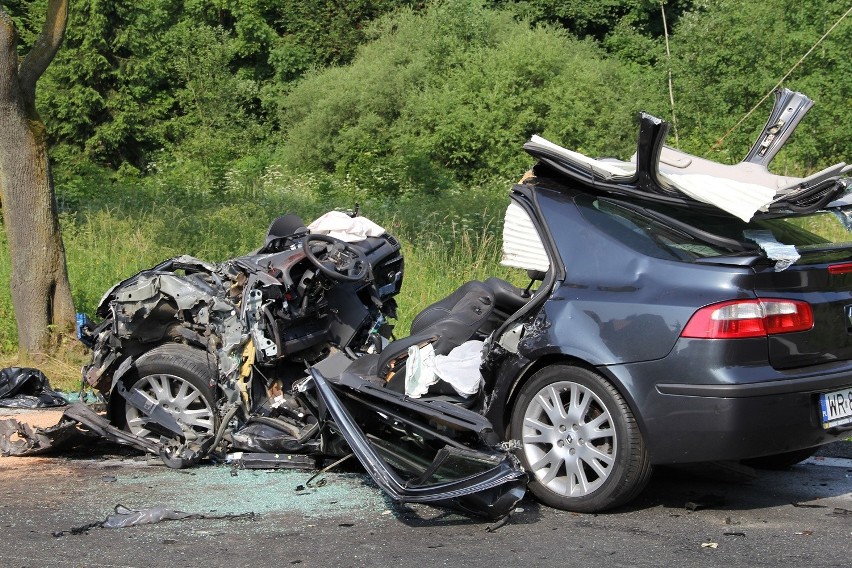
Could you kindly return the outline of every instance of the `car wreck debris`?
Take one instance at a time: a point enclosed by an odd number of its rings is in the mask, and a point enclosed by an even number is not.
[[[98,521],[66,530],[53,532],[51,536],[60,537],[70,534],[74,535],[87,534],[91,529],[98,528],[112,529],[159,523],[164,521],[175,520],[196,520],[200,519],[217,520],[234,520],[251,519],[255,518],[255,513],[230,514],[218,515],[188,513],[167,508],[163,506],[159,506],[146,509],[131,509],[120,504],[115,506],[114,512],[110,514],[102,521]]]
[[[744,237],[758,244],[770,260],[776,260],[775,271],[783,271],[799,259],[801,255],[797,251],[795,246],[782,244],[777,241],[771,231],[765,230],[749,230],[744,232]]]
[[[79,438],[81,434],[78,430],[74,421],[63,421],[49,428],[33,428],[27,424],[12,419],[0,420],[0,456],[22,456],[43,454],[61,448],[71,447],[79,442]]]
[[[0,454],[5,455],[20,456],[35,455],[72,448],[90,443],[94,439],[105,439],[112,442],[131,446],[145,452],[168,457],[175,450],[166,444],[158,443],[126,432],[110,424],[108,420],[90,407],[80,403],[74,403],[66,409],[57,425],[45,428],[33,428],[14,419],[0,420]]]
[[[377,484],[397,502],[424,502],[449,506],[469,513],[496,519],[508,514],[525,494],[526,477],[513,455],[499,446],[499,438],[488,421],[465,409],[437,401],[423,403],[375,386],[355,376],[343,374],[337,386],[340,392],[352,402],[354,408],[365,411],[365,418],[357,423],[348,409],[335,394],[332,384],[314,369],[312,378],[331,418],[341,431],[348,445]],[[451,431],[459,438],[458,433],[466,433],[468,439],[463,442],[447,435]],[[403,445],[391,434],[394,430],[405,433]],[[423,450],[431,446],[434,456],[430,461],[425,460]],[[429,424],[429,419],[441,421],[443,427],[440,431]]]
[[[834,165],[806,178],[796,178],[771,174],[767,167],[813,103],[805,95],[785,89],[776,90],[775,105],[762,133],[744,160],[732,166],[717,163],[664,146],[669,124],[644,112],[640,116],[640,131],[636,154],[628,161],[612,159],[597,160],[558,146],[536,135],[523,148],[542,162],[571,178],[593,186],[600,190],[648,201],[701,210],[720,209],[747,222],[759,213],[802,212],[819,210],[848,192],[850,185],[847,175],[852,168],[844,162]]]
[[[188,467],[205,458],[241,454],[242,467],[308,465],[353,454],[381,489],[395,500],[435,504],[490,518],[506,517],[528,488],[542,503],[578,512],[595,512],[621,506],[640,494],[655,466],[699,463],[789,465],[806,458],[816,446],[846,437],[852,425],[852,352],[852,246],[822,225],[852,218],[849,167],[841,163],[802,179],[775,175],[766,168],[811,104],[805,95],[782,90],[764,130],[744,161],[731,167],[666,147],[666,121],[641,114],[636,155],[628,160],[590,158],[534,136],[523,148],[538,162],[511,191],[503,232],[503,265],[527,271],[525,288],[496,277],[467,283],[417,313],[406,337],[396,338],[392,324],[405,269],[399,240],[356,214],[332,213],[308,226],[292,213],[273,220],[259,250],[216,264],[181,255],[130,277],[108,291],[97,308],[98,323],[81,318],[80,337],[94,352],[83,379],[105,396],[108,419],[72,407],[65,413],[79,431],[96,433],[157,455],[170,467]],[[48,438],[6,446],[18,451],[40,451],[54,442]],[[697,501],[687,505],[696,510],[713,504]]]
[[[371,386],[372,377],[324,378],[316,368],[339,376],[351,363],[375,361],[393,336],[387,320],[396,316],[396,300],[404,275],[399,243],[379,226],[364,218],[332,211],[306,228],[299,218],[289,214],[273,221],[263,246],[254,253],[215,265],[187,256],[172,259],[121,282],[105,294],[97,313],[104,321],[81,326],[81,338],[93,348],[93,362],[83,370],[86,382],[108,395],[111,420],[124,432],[127,442],[157,454],[171,467],[189,467],[207,455],[240,452],[236,467],[302,467],[315,464],[319,456],[340,457],[349,444],[371,475],[394,499],[444,504],[489,517],[504,516],[524,494],[524,473],[510,452],[499,447],[500,439],[486,419],[474,412],[445,402],[438,413],[435,405],[416,405],[399,392]],[[281,458],[303,453],[301,459]]]

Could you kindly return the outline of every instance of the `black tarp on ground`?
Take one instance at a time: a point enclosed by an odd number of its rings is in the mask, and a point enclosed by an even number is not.
[[[32,368],[11,367],[0,370],[0,407],[13,408],[41,408],[65,406],[67,402],[63,397],[51,389],[48,379],[40,370]]]

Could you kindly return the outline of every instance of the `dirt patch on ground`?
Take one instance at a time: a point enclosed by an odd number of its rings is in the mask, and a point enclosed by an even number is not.
[[[31,478],[35,476],[51,476],[64,475],[71,472],[71,468],[57,462],[56,458],[37,456],[18,457],[8,456],[6,457],[0,457],[0,483],[10,479],[20,479],[24,477]]]
[[[29,425],[34,428],[43,428],[55,425],[59,422],[65,408],[57,408],[55,409],[21,410],[0,409],[0,420],[13,419]]]

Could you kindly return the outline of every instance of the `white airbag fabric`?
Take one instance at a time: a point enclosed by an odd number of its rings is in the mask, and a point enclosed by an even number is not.
[[[758,211],[767,207],[773,200],[776,194],[776,190],[764,186],[706,175],[698,174],[678,174],[668,173],[660,174],[661,178],[671,182],[672,186],[687,195],[698,201],[713,205],[747,222]]]
[[[529,270],[535,270],[546,272],[550,266],[548,258],[541,240],[528,214],[518,205],[513,202],[507,207],[503,229],[503,253],[501,264],[505,266],[514,267]]]
[[[357,242],[362,241],[369,237],[378,237],[385,233],[385,229],[365,217],[352,217],[340,211],[331,211],[316,219],[307,227],[310,233],[326,235],[336,238],[345,242]]]
[[[483,341],[470,340],[455,348],[447,355],[435,355],[433,346],[429,344],[421,348],[415,346],[409,347],[406,365],[405,392],[408,397],[419,398],[428,391],[428,387],[435,384],[440,380],[447,382],[460,396],[470,396],[476,394],[481,388],[481,375],[480,370]]]
[[[435,371],[435,354],[433,345],[430,343],[421,348],[415,345],[408,348],[408,357],[406,362],[405,379],[405,394],[410,397],[415,398],[419,398],[428,391],[429,386],[433,385],[439,381]]]

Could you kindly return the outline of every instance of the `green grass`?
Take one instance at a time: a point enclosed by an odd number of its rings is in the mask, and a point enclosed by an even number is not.
[[[271,219],[283,213],[296,213],[308,222],[330,209],[361,207],[361,213],[381,225],[401,240],[406,266],[404,285],[398,300],[400,308],[396,335],[406,336],[413,316],[423,307],[444,296],[468,280],[497,276],[518,280],[518,271],[499,266],[501,220],[508,201],[508,183],[496,181],[492,186],[455,191],[441,198],[379,198],[347,181],[335,182],[323,176],[268,176],[267,180],[194,195],[139,184],[110,189],[109,193],[61,213],[61,223],[74,302],[77,310],[93,315],[103,293],[115,283],[172,256],[188,254],[214,263],[259,248]],[[4,231],[0,231],[0,366],[25,365],[50,368],[49,377],[54,385],[71,390],[79,385],[79,367],[85,356],[71,340],[63,352],[29,363],[16,359],[17,335],[9,291],[9,257]]]
[[[497,276],[511,280],[517,279],[519,271],[499,266],[501,241],[490,231],[475,232],[469,229],[460,228],[446,238],[435,234],[434,240],[422,240],[418,243],[403,241],[406,265],[404,286],[398,300],[399,306],[398,336],[405,336],[415,315],[425,306],[445,296],[467,281],[482,280],[491,276]]]
[[[804,217],[791,219],[791,223],[834,243],[848,243],[852,238],[849,231],[845,228],[833,214],[824,212]]]

